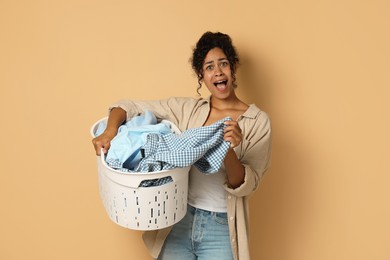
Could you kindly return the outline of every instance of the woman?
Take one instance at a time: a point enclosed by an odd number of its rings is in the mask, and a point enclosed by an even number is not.
[[[271,148],[271,127],[268,115],[253,104],[248,105],[239,99],[235,93],[236,83],[235,75],[239,59],[230,37],[222,33],[205,32],[199,40],[194,49],[192,59],[192,66],[198,77],[198,92],[203,84],[207,87],[211,95],[207,98],[172,98],[155,101],[121,101],[111,106],[107,127],[104,133],[98,137],[93,139],[93,143],[98,156],[102,148],[105,154],[110,146],[110,142],[116,134],[119,126],[125,121],[141,113],[146,109],[153,111],[157,118],[166,119],[177,125],[181,131],[191,128],[209,125],[228,116],[234,119],[226,122],[224,139],[230,143],[230,148],[226,155],[223,165],[217,174],[203,175],[195,167],[191,168],[189,176],[188,209],[186,216],[172,227],[156,231],[148,231],[144,233],[144,241],[151,255],[159,260],[190,259],[224,259],[246,260],[250,259],[248,239],[248,198],[257,188],[268,167]]]

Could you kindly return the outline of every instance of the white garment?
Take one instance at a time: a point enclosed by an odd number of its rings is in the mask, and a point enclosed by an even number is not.
[[[225,175],[225,170],[223,164],[217,174],[211,174],[207,175],[201,172],[195,167],[191,167],[189,174],[189,181],[188,202],[191,206],[205,210],[216,212],[227,212],[226,191],[224,187],[224,184],[226,180]],[[199,187],[203,187],[200,190]]]

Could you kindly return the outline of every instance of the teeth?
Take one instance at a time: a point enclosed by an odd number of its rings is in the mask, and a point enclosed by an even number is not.
[[[216,86],[220,84],[222,84],[226,85],[227,81],[225,80],[220,80],[222,81],[215,82],[214,85]]]

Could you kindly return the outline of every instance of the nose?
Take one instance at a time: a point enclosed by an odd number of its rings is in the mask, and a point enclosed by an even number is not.
[[[214,72],[215,76],[219,76],[224,74],[223,73],[222,69],[218,66],[216,66]]]

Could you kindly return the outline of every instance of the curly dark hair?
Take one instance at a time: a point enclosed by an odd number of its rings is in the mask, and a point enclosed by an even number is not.
[[[215,32],[215,33],[208,31],[201,36],[193,50],[193,54],[191,59],[192,67],[196,74],[198,78],[198,84],[197,93],[200,95],[201,82],[203,78],[203,66],[204,60],[208,52],[212,49],[217,47],[221,49],[227,57],[228,61],[229,61],[233,79],[233,86],[237,87],[235,74],[236,72],[236,68],[239,63],[239,58],[236,50],[229,35],[219,32]]]

